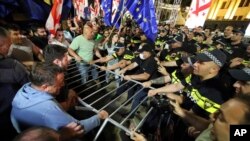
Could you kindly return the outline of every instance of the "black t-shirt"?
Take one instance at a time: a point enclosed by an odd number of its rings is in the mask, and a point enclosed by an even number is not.
[[[150,78],[147,80],[153,79],[158,77],[158,70],[157,72],[158,67],[157,63],[153,56],[149,57],[148,59],[144,60],[143,60],[138,57],[136,57],[134,61],[137,63],[139,68],[138,69],[136,73],[136,74],[140,74],[145,72],[149,74],[150,74]]]
[[[30,40],[37,46],[41,49],[43,50],[48,44],[48,39],[44,38],[40,38],[35,36],[33,37],[31,37]]]
[[[234,58],[238,57],[246,59],[248,58],[247,55],[246,49],[246,45],[241,42],[241,43],[233,45],[232,44],[227,47],[225,51],[227,52],[228,60],[230,60]]]
[[[226,43],[226,45],[230,45],[231,43],[231,38],[225,38],[224,36],[221,36],[213,38],[213,42],[216,42],[214,41],[219,40],[223,42],[224,43]]]
[[[223,93],[223,89],[219,83],[221,83],[219,77],[217,76],[213,78],[207,80],[201,81],[199,77],[200,76],[197,76],[193,75],[191,81],[191,86],[189,86],[190,87],[189,90],[193,88],[196,89],[197,89],[201,96],[205,97],[210,100],[217,104],[221,105],[223,103],[229,99]],[[204,118],[205,118],[209,119],[209,115],[212,113],[210,113],[204,109],[194,102],[194,104],[192,108],[193,112],[198,115]],[[188,85],[186,84],[185,84],[183,85],[188,87]],[[192,99],[190,96],[188,97]]]

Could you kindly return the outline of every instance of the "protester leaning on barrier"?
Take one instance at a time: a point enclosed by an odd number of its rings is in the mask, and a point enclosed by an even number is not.
[[[211,115],[211,118],[210,125],[208,121],[207,125],[209,125],[196,139],[196,141],[229,141],[230,133],[230,125],[249,125],[250,123],[250,117],[249,119],[250,113],[250,96],[248,95],[240,95],[232,99],[221,105],[220,109],[218,109],[215,113]],[[130,138],[136,141],[145,141],[146,139],[142,135],[137,133],[133,133]],[[179,115],[181,115],[185,114],[180,109],[179,104],[175,103],[176,102],[171,102],[171,104],[174,108],[174,112],[178,114]],[[202,119],[196,118],[197,123],[198,122],[202,122]]]
[[[57,45],[49,45],[45,47],[44,52],[45,63],[50,64],[54,64],[58,66],[63,69],[65,74],[67,74],[66,73],[69,63],[67,48]],[[77,103],[77,96],[76,92],[72,89],[69,89],[65,81],[65,85],[61,88],[60,93],[56,98],[56,99],[62,106],[65,111],[67,111],[75,107]]]
[[[61,87],[64,85],[64,73],[63,69],[53,64],[45,64],[39,63],[34,66],[30,76],[30,83],[25,84],[17,93],[12,103],[12,110],[11,115],[15,120],[18,124],[22,130],[32,126],[42,126],[49,127],[58,131],[59,130],[64,127],[69,123],[74,122],[81,125],[84,130],[84,133],[86,133],[100,125],[100,120],[108,117],[108,113],[105,111],[101,111],[96,115],[84,120],[77,120],[68,114],[63,110],[59,104],[55,99],[55,98],[60,92]]]
[[[91,70],[91,72],[92,76],[96,83],[98,83],[97,76],[98,78],[98,73],[96,69],[90,66],[89,67],[89,63],[93,61],[94,53],[98,58],[102,58],[101,57],[100,53],[93,39],[94,34],[93,31],[93,25],[89,22],[88,22],[84,25],[83,30],[83,35],[80,35],[75,38],[74,39],[70,45],[69,49],[68,47],[69,54],[73,56],[77,62],[77,65],[81,75],[82,79],[82,83],[86,83],[89,75],[88,76],[88,71]]]
[[[115,52],[115,50],[114,50],[118,41],[119,38],[117,33],[112,33],[109,37],[109,38],[108,42],[104,44],[104,48],[107,52],[109,56],[114,54]],[[117,58],[113,58],[106,62],[107,63],[107,67],[111,66],[117,63],[118,63],[118,59]],[[109,73],[111,72],[106,71],[105,79],[107,83],[110,81],[111,74]],[[119,69],[115,69],[115,71],[114,69],[115,73],[118,73]],[[116,80],[119,80],[118,79],[118,76],[115,76]],[[117,87],[119,84],[119,82],[117,81]]]

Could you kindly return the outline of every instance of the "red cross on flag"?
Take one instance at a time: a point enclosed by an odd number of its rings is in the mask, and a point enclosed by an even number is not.
[[[63,4],[63,0],[54,0],[53,6],[51,10],[45,26],[48,31],[53,35],[55,35],[56,31],[60,26],[60,21],[61,15]]]
[[[100,12],[100,4],[99,0],[94,0],[94,4],[90,6],[90,10],[91,16],[90,14],[91,18],[92,19],[98,17],[98,16]]]
[[[76,14],[79,20],[81,16],[83,18],[85,18],[83,19],[87,18],[85,14],[85,10],[84,12],[85,8],[89,7],[88,6],[88,0],[73,0],[73,5],[76,12]]]
[[[212,0],[192,0],[192,1],[189,12],[187,16],[187,19],[185,25],[189,27],[187,28],[194,28],[199,26],[203,26],[204,24],[209,10]]]

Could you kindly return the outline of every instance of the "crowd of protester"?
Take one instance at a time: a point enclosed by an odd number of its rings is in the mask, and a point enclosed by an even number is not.
[[[91,69],[91,76],[98,85],[98,70],[106,70],[106,84],[112,80],[108,71],[113,71],[117,74],[115,77],[117,90],[111,99],[115,99],[129,88],[127,100],[136,94],[132,101],[130,110],[121,114],[125,116],[132,112],[129,118],[134,119],[139,103],[147,97],[156,97],[160,95],[169,100],[174,114],[172,122],[177,123],[173,129],[173,140],[229,140],[229,124],[250,124],[250,57],[250,44],[244,41],[244,32],[239,28],[228,25],[223,31],[200,27],[190,29],[185,26],[174,26],[163,23],[158,24],[158,36],[155,41],[148,40],[142,29],[135,24],[131,20],[127,20],[119,29],[105,26],[101,19],[90,21],[84,21],[73,18],[62,22],[61,26],[54,35],[48,34],[44,26],[39,24],[33,24],[27,29],[23,29],[17,24],[11,23],[0,26],[0,103],[0,132],[5,141],[12,140],[14,136],[23,131],[15,140],[26,141],[33,137],[26,134],[49,132],[45,135],[58,140],[69,140],[77,138],[84,138],[83,134],[87,134],[91,130],[100,125],[101,120],[108,118],[108,113],[103,110],[96,114],[80,120],[70,113],[76,104],[78,96],[74,90],[68,88],[65,80],[67,76],[66,72],[71,59],[75,59],[81,78],[81,83],[85,84],[89,79],[88,73]],[[146,122],[141,131],[144,135],[133,132],[131,139],[138,141],[150,140],[154,139],[154,131],[148,129],[156,127]],[[142,83],[132,88],[134,83],[129,80],[135,80]],[[156,89],[149,89],[152,85]],[[99,68],[93,65],[98,63]],[[122,75],[123,80],[117,76]]]

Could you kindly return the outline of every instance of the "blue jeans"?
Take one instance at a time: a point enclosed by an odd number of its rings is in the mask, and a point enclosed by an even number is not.
[[[81,80],[84,85],[87,81],[89,76],[89,71],[91,71],[92,79],[95,79],[95,81],[98,77],[98,73],[97,68],[90,65],[81,63],[77,63],[77,66],[79,71],[81,75]]]
[[[149,89],[144,89],[138,93],[137,94],[133,99],[131,109],[130,111],[134,111],[132,110],[137,109],[139,108],[137,107],[144,98],[148,96],[147,95]],[[133,117],[137,110],[135,110],[132,115],[132,117]]]

